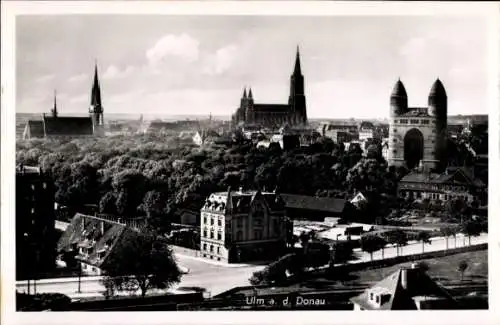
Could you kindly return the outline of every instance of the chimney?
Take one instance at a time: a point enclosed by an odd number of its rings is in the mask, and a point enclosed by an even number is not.
[[[401,285],[403,289],[407,290],[408,288],[408,270],[404,268],[401,271]]]

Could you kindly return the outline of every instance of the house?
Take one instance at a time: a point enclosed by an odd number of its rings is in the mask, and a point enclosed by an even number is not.
[[[314,221],[323,221],[327,218],[344,218],[351,213],[351,206],[349,202],[343,199],[324,197],[318,197],[290,194],[280,194],[284,202],[287,216],[291,219],[306,219]]]
[[[60,254],[71,252],[76,255],[77,260],[83,273],[94,275],[101,275],[111,257],[119,251],[122,244],[130,239],[141,235],[138,231],[122,223],[94,216],[77,213],[73,218],[57,244],[57,252]]]
[[[331,138],[334,142],[338,143],[351,141],[359,138],[359,133],[357,124],[351,123],[323,123],[318,130],[321,135],[325,137]]]
[[[362,141],[366,141],[366,140],[375,138],[375,127],[372,122],[364,121],[360,123],[359,132],[359,140]]]
[[[443,288],[429,277],[423,270],[414,265],[410,267],[405,267],[398,270],[376,284],[359,295],[350,299],[354,306],[354,310],[415,310],[438,309],[458,309],[458,302]]]
[[[239,191],[234,191],[229,188],[227,192],[220,192],[212,193],[206,200],[201,210],[201,220],[200,225],[201,233],[200,238],[201,256],[216,260],[230,263],[257,260],[272,260],[279,256],[284,251],[286,244],[286,225],[284,204],[280,195],[273,192],[245,191],[241,187]]]
[[[448,167],[445,172],[441,174],[420,170],[413,171],[401,179],[398,185],[398,194],[400,198],[415,199],[428,199],[432,201],[440,200],[444,201],[456,198],[460,198],[467,202],[479,201],[481,204],[485,204],[487,187],[482,181],[474,177],[474,172],[472,168],[458,167]]]
[[[219,134],[212,130],[203,129],[205,130],[201,130],[197,131],[193,137],[193,141],[196,145],[201,146],[206,144],[213,143],[219,138]]]
[[[363,194],[362,192],[358,192],[350,201],[350,203],[354,205],[355,207],[359,208],[359,206],[367,202],[367,198]]]

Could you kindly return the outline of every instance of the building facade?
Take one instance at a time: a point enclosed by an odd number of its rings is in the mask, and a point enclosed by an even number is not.
[[[306,125],[307,121],[306,100],[304,90],[304,78],[301,71],[300,58],[298,47],[297,49],[295,67],[290,79],[290,92],[288,104],[259,104],[254,102],[253,92],[249,88],[248,96],[245,88],[238,108],[232,118],[233,125],[256,125],[276,129],[286,123],[292,126],[299,125]]]
[[[101,93],[98,75],[97,65],[96,64],[93,83],[91,91],[91,97],[89,109],[89,115],[84,117],[60,116],[58,110],[56,93],[54,93],[54,103],[50,114],[43,113],[41,120],[29,120],[26,125],[23,135],[23,139],[40,138],[64,138],[100,136],[104,136],[104,115],[101,97]]]
[[[389,165],[402,166],[412,169],[421,164],[429,169],[443,170],[446,166],[447,162],[446,146],[447,118],[447,97],[445,89],[441,81],[438,78],[433,85],[428,97],[428,107],[424,107],[412,108],[408,107],[408,97],[404,86],[402,82],[398,80],[391,95],[390,102],[391,112],[389,132]]]
[[[270,260],[275,258],[283,252],[286,244],[286,224],[284,204],[279,194],[267,192],[253,191],[233,191],[229,188],[227,192],[212,193],[207,199],[201,210],[201,229],[200,241],[201,256],[215,260],[231,263],[236,263],[255,260]]]
[[[20,166],[16,169],[16,274],[17,280],[24,279],[36,279],[39,274],[53,270],[56,262],[55,213],[54,209],[55,199],[55,188],[53,180],[46,174],[38,168],[34,167]]]
[[[453,199],[461,199],[469,204],[475,201],[480,205],[486,204],[487,200],[487,186],[480,180],[474,177],[473,168],[453,168],[449,167],[445,172],[440,174],[436,173],[432,173],[420,170],[414,171],[402,178],[398,184],[398,194],[400,198],[415,199],[428,199],[431,201],[435,201],[439,200],[443,202]]]

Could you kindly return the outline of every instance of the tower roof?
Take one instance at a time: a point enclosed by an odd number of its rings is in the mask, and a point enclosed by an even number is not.
[[[248,98],[252,99],[253,97],[253,96],[251,88],[249,88],[249,91]]]
[[[393,89],[391,96],[407,97],[407,93],[405,88],[403,84],[399,78]]]
[[[101,99],[101,95],[99,82],[98,75],[97,63],[96,62],[93,84],[91,94],[91,106],[95,108],[98,107],[102,107]]]
[[[446,92],[444,87],[442,83],[439,78],[434,82],[434,83],[431,88],[429,95],[430,96],[441,96],[446,97]]]
[[[58,91],[54,90],[54,100],[52,112],[53,117],[57,117],[58,113],[57,108],[57,100],[56,95],[57,97],[57,92]]]
[[[246,88],[245,86],[243,94],[243,98],[246,99],[247,97]]]
[[[300,75],[301,73],[300,58],[299,47],[297,46],[296,58],[295,63],[294,71],[294,75]]]

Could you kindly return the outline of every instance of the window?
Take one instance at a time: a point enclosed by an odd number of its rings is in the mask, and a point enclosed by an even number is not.
[[[217,240],[222,240],[222,232],[219,231],[217,235]]]
[[[214,233],[211,229],[210,234],[210,239],[213,239],[214,237]]]
[[[421,122],[419,123],[427,125],[429,124],[429,120],[421,120]]]
[[[397,131],[397,129],[394,128],[393,131],[395,134]]]
[[[380,303],[380,296],[378,295],[376,295],[376,303]]]
[[[217,250],[217,254],[220,254],[220,248],[218,245]]]
[[[43,189],[46,189],[47,187],[47,186],[46,182],[43,182]]]
[[[394,138],[393,141],[395,144],[397,141],[397,139]]]
[[[373,300],[373,295],[374,297],[373,293],[370,293],[370,300]]]
[[[411,121],[410,119],[410,124],[419,124],[419,120],[413,119]]]
[[[408,124],[408,120],[404,119],[401,119],[400,122],[402,124]]]
[[[203,232],[203,237],[205,237],[206,239],[207,235],[207,229],[204,229]]]
[[[392,152],[394,153],[392,154],[396,154],[397,152],[398,151],[394,149]]]
[[[212,245],[210,245],[210,252],[212,253],[214,249],[214,246]]]
[[[210,219],[210,224],[213,226],[215,222],[213,217],[211,218]]]
[[[32,183],[31,188],[34,192],[35,188],[35,185],[33,184]]]
[[[207,224],[207,218],[205,215],[203,218],[203,223],[206,224]]]
[[[35,209],[33,208],[31,208],[31,213],[34,214],[35,213]]]
[[[218,226],[221,227],[222,225],[222,220],[220,219],[218,219]]]

